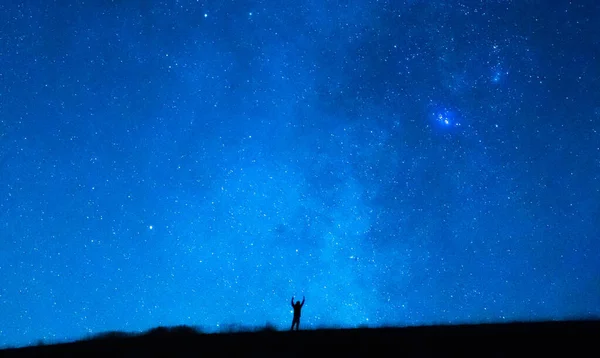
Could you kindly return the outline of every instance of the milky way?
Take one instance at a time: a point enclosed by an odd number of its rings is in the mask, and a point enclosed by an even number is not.
[[[66,7],[50,1],[0,3],[0,313],[0,346],[12,346],[73,340],[107,331],[142,331],[161,325],[190,325],[217,332],[234,324],[252,328],[270,324],[288,330],[292,319],[290,296],[306,297],[300,328],[438,324],[575,318],[600,315],[600,41],[600,6],[597,1],[553,2],[540,7],[537,1],[206,1],[91,1]]]

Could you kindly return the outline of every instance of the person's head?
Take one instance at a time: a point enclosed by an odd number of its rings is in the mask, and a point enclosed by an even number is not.
[[[301,305],[300,301],[296,301],[295,305],[297,306]]]

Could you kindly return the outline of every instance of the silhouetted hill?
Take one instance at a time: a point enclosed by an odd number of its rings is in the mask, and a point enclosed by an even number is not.
[[[295,357],[314,358],[318,356],[361,357],[437,357],[446,356],[508,357],[521,356],[540,357],[545,355],[560,356],[600,356],[598,341],[600,337],[600,320],[590,321],[577,321],[417,327],[364,329],[325,329],[291,332],[268,329],[252,332],[202,334],[190,327],[182,326],[171,328],[159,327],[141,335],[131,335],[112,331],[87,340],[70,343],[0,350],[0,357],[46,357],[50,356],[71,357],[208,357],[223,356],[256,357]]]

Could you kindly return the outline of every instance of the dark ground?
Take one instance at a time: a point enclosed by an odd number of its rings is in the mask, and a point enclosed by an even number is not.
[[[87,340],[69,343],[0,350],[0,357],[45,357],[49,356],[72,357],[207,357],[224,356],[247,357],[296,357],[315,358],[323,356],[358,357],[443,357],[451,356],[504,357],[524,356],[535,357],[547,356],[584,357],[600,357],[600,320],[477,325],[363,329],[328,329],[293,332],[280,332],[268,330],[253,332],[207,334],[199,333],[188,327],[166,328],[160,327],[143,334],[132,336],[119,333],[111,333]]]

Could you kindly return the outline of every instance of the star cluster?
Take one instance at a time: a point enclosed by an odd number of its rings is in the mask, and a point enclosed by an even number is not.
[[[596,1],[556,2],[543,6],[531,1],[241,1],[234,3],[183,1],[89,1],[62,6],[50,1],[0,3],[0,320],[0,346],[72,340],[107,331],[142,331],[156,326],[186,324],[217,332],[232,323],[255,328],[270,323],[283,330],[291,325],[290,296],[307,296],[300,328],[406,325],[574,318],[600,315],[600,249],[599,245],[600,189],[600,6]]]

